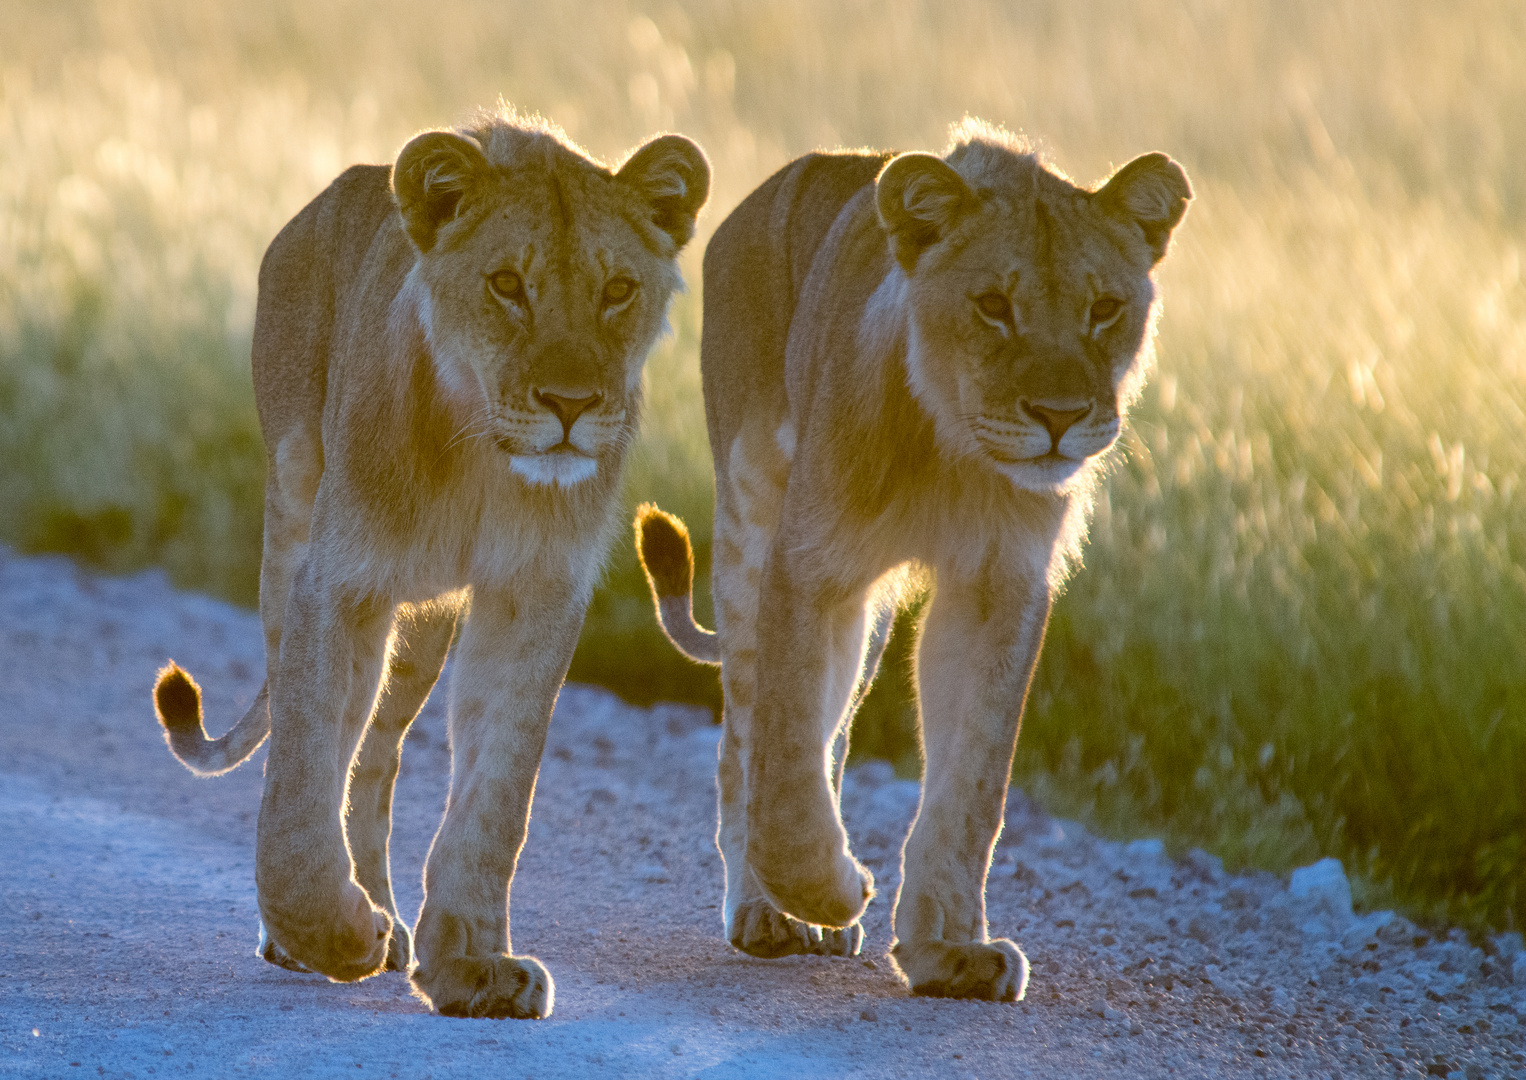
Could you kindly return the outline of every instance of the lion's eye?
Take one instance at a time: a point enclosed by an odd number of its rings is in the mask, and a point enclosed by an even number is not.
[[[614,306],[625,302],[633,293],[635,289],[635,284],[631,279],[621,277],[613,279],[606,284],[603,293],[603,302],[605,306]]]
[[[489,277],[489,285],[493,292],[504,299],[515,300],[522,300],[524,292],[523,281],[519,274],[509,270],[500,270]]]
[[[1090,309],[1089,315],[1092,325],[1100,325],[1112,319],[1122,309],[1122,301],[1112,297],[1102,297],[1094,302]]]
[[[1010,319],[1012,310],[1010,302],[1006,296],[1001,293],[993,291],[981,295],[976,298],[975,302],[981,313],[990,318],[1004,321]]]

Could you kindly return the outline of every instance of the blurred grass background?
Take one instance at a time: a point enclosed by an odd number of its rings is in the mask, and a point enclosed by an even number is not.
[[[612,159],[657,129],[684,130],[708,149],[717,179],[668,340],[651,359],[646,433],[628,474],[628,499],[652,498],[688,519],[706,572],[712,487],[697,373],[701,244],[724,214],[779,164],[820,145],[942,148],[947,124],[967,111],[1043,138],[1055,163],[1087,183],[1143,150],[1165,150],[1187,165],[1198,197],[1164,268],[1159,364],[1098,511],[1085,567],[1057,604],[1018,750],[1017,779],[1049,807],[1114,835],[1157,834],[1277,871],[1334,853],[1356,874],[1359,901],[1480,928],[1515,926],[1526,872],[1523,839],[1526,462],[1526,303],[1520,275],[1526,232],[1526,8],[1510,0],[1234,3],[1219,0],[992,3],[946,0],[526,4],[496,0],[272,0],[256,5],[160,0],[10,0],[0,11],[0,540],[30,551],[63,551],[113,571],[160,563],[181,583],[252,605],[256,597],[263,461],[246,364],[258,260],[273,233],[350,161],[387,161],[414,130],[452,122],[499,97],[554,118],[595,154]],[[682,662],[659,636],[627,541],[594,603],[573,672],[635,699],[719,700],[713,674]],[[855,728],[854,749],[918,769],[903,618],[895,651]]]

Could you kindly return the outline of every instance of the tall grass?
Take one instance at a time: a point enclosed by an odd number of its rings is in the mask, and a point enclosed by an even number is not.
[[[1276,870],[1331,852],[1359,871],[1365,899],[1476,926],[1513,924],[1523,881],[1523,507],[1526,308],[1520,265],[1526,234],[1525,9],[1507,0],[1224,4],[1215,0],[1021,4],[863,2],[521,4],[472,0],[203,5],[173,0],[20,0],[0,8],[0,483],[0,538],[31,549],[65,550],[112,569],[160,562],[181,581],[252,603],[258,567],[261,452],[246,370],[255,270],[268,237],[349,161],[389,159],[410,133],[502,97],[555,118],[594,153],[612,158],[657,128],[683,129],[708,148],[718,178],[706,229],[779,164],[816,145],[942,146],[946,124],[968,111],[1044,138],[1056,163],[1086,181],[1142,150],[1164,149],[1187,165],[1199,197],[1162,272],[1161,365],[1119,455],[1082,570],[1057,605],[1019,748],[1018,777],[1053,807],[1121,834],[1150,830]],[[649,416],[626,489],[685,514],[706,559],[711,489],[696,366],[702,282],[689,256],[690,293],[674,306],[674,334],[649,365]],[[680,662],[657,636],[628,546],[593,603],[574,671],[636,697],[717,701],[714,676]],[[855,729],[855,747],[915,769],[916,749],[903,642]]]

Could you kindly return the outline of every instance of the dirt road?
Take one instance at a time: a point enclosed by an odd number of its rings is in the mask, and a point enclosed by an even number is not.
[[[1327,888],[1299,898],[1273,876],[1230,877],[1201,853],[1174,862],[1152,844],[1103,842],[1013,796],[989,888],[992,931],[1017,938],[1035,965],[1027,1000],[1015,1006],[911,999],[884,958],[899,846],[916,805],[916,785],[875,764],[850,771],[844,798],[851,834],[880,883],[861,958],[754,961],[720,938],[721,864],[713,845],[715,731],[706,712],[674,706],[635,710],[596,688],[568,686],[555,715],[512,905],[515,947],[541,957],[556,978],[556,1012],[545,1022],[456,1020],[429,1015],[396,972],[348,986],[285,971],[256,960],[252,849],[263,753],[228,778],[197,781],[168,755],[154,722],[148,693],[156,667],[171,655],[201,680],[213,730],[229,725],[257,691],[264,662],[254,615],[168,586],[160,574],[100,579],[61,561],[0,552],[0,1076],[689,1077],[931,1076],[1036,1077],[1524,1075],[1519,1018],[1526,1006],[1526,959],[1514,964],[1514,938],[1481,949],[1425,934],[1399,918],[1349,915]],[[422,860],[443,803],[450,765],[439,693],[407,740],[396,806],[392,869],[402,911],[417,910]]]

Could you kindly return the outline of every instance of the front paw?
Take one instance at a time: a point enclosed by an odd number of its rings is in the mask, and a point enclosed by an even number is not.
[[[950,943],[943,942],[899,943],[892,949],[892,958],[909,984],[914,995],[1007,1002],[1022,1000],[1025,993],[1029,972],[1028,960],[1015,943],[1006,939],[996,939],[986,942]]]
[[[543,1019],[551,1014],[554,1003],[554,983],[548,970],[534,957],[501,955],[453,957],[418,965],[410,977],[415,994],[441,1014],[453,1017]]]
[[[284,909],[266,897],[261,898],[262,931],[268,931],[267,938],[279,950],[264,958],[292,970],[308,970],[322,974],[335,981],[356,981],[379,973],[388,957],[392,923],[390,915],[372,905],[364,891],[352,883],[346,883],[338,900],[338,909],[317,913]]]
[[[860,919],[874,893],[874,881],[871,873],[839,847],[832,854],[789,858],[748,842],[748,864],[759,885],[774,907],[802,921],[830,927],[848,927]],[[764,857],[755,859],[755,852]]]
[[[760,898],[742,903],[732,916],[727,931],[728,940],[737,949],[755,957],[770,959],[793,955],[855,956],[860,952],[863,938],[862,926],[857,921],[844,928],[826,928],[801,921],[781,912],[765,899]]]
[[[269,935],[262,921],[259,926],[259,937],[256,955],[267,962],[287,970],[300,973],[313,973],[309,968],[294,959],[278,944]]]
[[[413,956],[411,933],[407,926],[398,918],[394,918],[385,962],[383,970],[407,972],[412,964]]]

